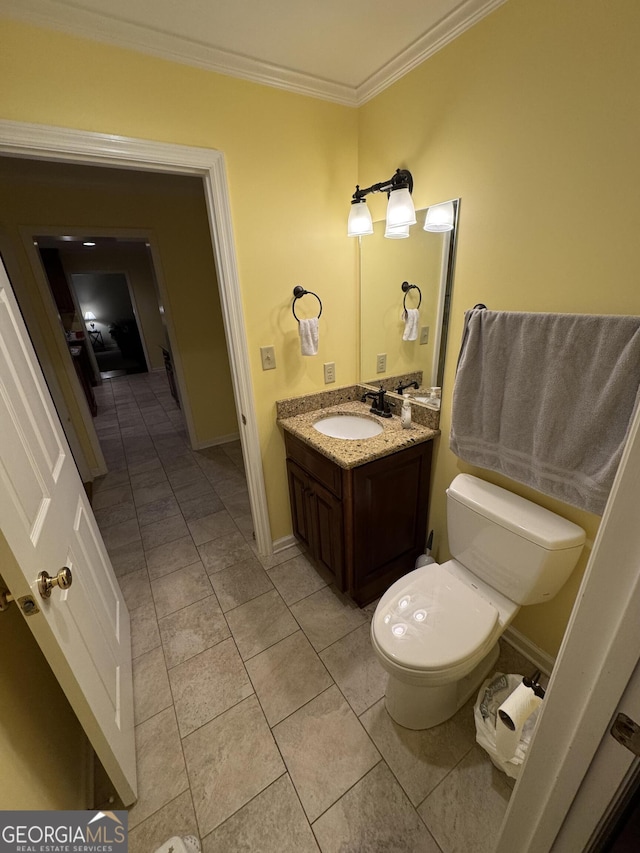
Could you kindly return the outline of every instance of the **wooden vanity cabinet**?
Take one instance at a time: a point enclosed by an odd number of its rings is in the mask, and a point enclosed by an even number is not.
[[[432,442],[424,442],[351,469],[344,469],[285,431],[288,477],[294,534],[315,561],[331,574],[338,588],[363,606],[381,595],[394,581],[414,568],[416,558],[423,552],[426,536]]]

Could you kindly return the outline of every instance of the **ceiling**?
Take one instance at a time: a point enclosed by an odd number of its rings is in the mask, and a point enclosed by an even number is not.
[[[217,72],[353,106],[364,103],[507,0],[319,0],[107,0],[0,0],[0,13],[81,36],[126,47]]]

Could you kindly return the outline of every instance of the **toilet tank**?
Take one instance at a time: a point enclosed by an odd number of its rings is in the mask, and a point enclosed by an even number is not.
[[[471,475],[459,474],[447,490],[447,514],[449,547],[453,557],[479,578],[519,605],[530,605],[550,600],[567,580],[576,564],[586,537],[583,529],[558,515],[506,490]]]

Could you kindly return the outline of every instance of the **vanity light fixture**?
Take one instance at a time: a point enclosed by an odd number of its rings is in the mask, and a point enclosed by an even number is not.
[[[96,318],[95,314],[91,311],[86,311],[84,315],[84,320],[90,324],[92,331],[95,330],[95,322]]]
[[[409,237],[408,227],[416,222],[415,209],[411,195],[413,187],[413,179],[411,173],[407,170],[397,169],[395,174],[389,179],[375,184],[361,190],[358,184],[352,198],[348,224],[348,236],[361,236],[373,233],[373,225],[370,213],[366,204],[365,196],[371,193],[386,192],[388,196],[385,237],[398,238]]]
[[[455,217],[454,206],[452,201],[446,202],[431,206],[427,210],[424,227],[424,231],[435,232],[444,232],[453,230]]]
[[[352,200],[348,221],[348,236],[359,236],[368,235],[373,233],[373,225],[371,215],[364,198],[358,199]]]
[[[392,239],[402,239],[410,237],[410,225],[396,226],[391,226],[387,220],[384,237]]]

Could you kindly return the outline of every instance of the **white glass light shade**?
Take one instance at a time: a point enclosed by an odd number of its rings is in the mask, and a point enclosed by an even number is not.
[[[454,224],[454,209],[453,202],[445,202],[428,208],[425,221],[424,230],[434,232],[443,232],[453,230]]]
[[[404,239],[410,237],[410,226],[408,225],[398,226],[394,227],[389,225],[387,221],[384,237],[386,238],[393,239]]]
[[[364,199],[359,202],[351,204],[348,222],[348,236],[359,236],[373,234],[373,226],[371,214]]]
[[[394,227],[416,224],[415,209],[411,195],[407,188],[402,188],[391,191],[388,202],[386,218],[387,226]]]
[[[95,314],[91,311],[86,311],[84,315],[84,319],[87,321],[94,321],[97,319],[96,318]]]

